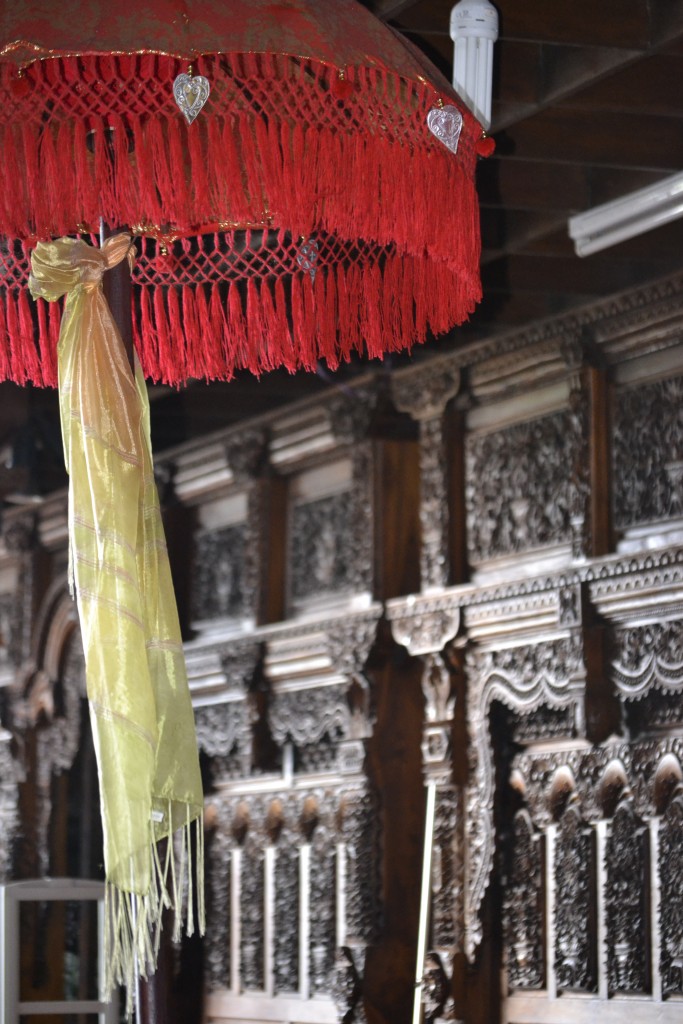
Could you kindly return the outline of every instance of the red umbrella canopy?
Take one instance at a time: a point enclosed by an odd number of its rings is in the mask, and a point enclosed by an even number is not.
[[[228,379],[236,369],[311,368],[323,357],[332,368],[356,350],[375,356],[411,346],[464,320],[480,297],[478,214],[473,174],[481,128],[448,85],[420,54],[353,0],[266,2],[262,0],[155,0],[142,6],[123,0],[115,4],[66,0],[58,6],[39,2],[4,5],[0,25],[0,149],[7,174],[0,197],[0,378],[54,384],[58,313],[30,306],[24,291],[30,247],[40,238],[96,231],[100,219],[128,227],[142,239],[134,277],[134,334],[145,374],[176,385],[190,378]],[[189,124],[174,100],[174,81],[191,74],[176,87],[199,111]]]

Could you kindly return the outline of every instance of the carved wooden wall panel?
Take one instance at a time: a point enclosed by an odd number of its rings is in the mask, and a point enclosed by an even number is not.
[[[199,743],[207,772],[209,923],[206,945],[207,1021],[407,1022],[409,1007],[392,1002],[393,991],[413,992],[416,934],[401,946],[382,924],[418,902],[423,824],[419,773],[435,790],[430,933],[422,987],[425,1019],[473,1024],[616,1020],[626,1006],[671,1024],[683,993],[683,712],[683,466],[682,282],[678,279],[537,325],[373,378],[168,453],[163,467],[193,531],[179,557],[190,560],[186,654]],[[40,754],[40,798],[23,841],[44,871],[52,775],[67,768],[76,754],[83,674],[63,594],[66,565],[65,495],[56,495],[38,509],[6,512],[0,555],[0,877],[8,872],[18,826],[17,794],[29,747]],[[378,740],[408,715],[405,686],[415,683],[409,699],[425,703],[407,756],[415,787],[403,805]],[[401,811],[408,890],[399,897],[387,882],[392,849],[383,849],[384,836],[398,834],[381,799],[388,794]]]
[[[476,565],[494,558],[542,547],[570,543],[572,536],[572,517],[575,501],[572,492],[573,482],[566,469],[576,461],[576,450],[583,442],[577,418],[565,411],[511,426],[502,431],[469,438],[467,446],[467,502],[468,548],[471,562]]]
[[[614,428],[613,466],[615,526],[620,530],[658,520],[680,517],[683,511],[683,376],[622,389],[618,392]]]

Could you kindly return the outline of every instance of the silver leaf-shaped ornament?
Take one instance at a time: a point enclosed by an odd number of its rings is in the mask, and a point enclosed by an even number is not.
[[[319,256],[319,247],[316,240],[309,238],[302,243],[296,258],[298,264],[301,269],[309,273],[312,281],[314,282],[317,270],[317,263]]]
[[[183,114],[188,124],[192,124],[195,119],[207,101],[210,90],[210,83],[206,77],[199,75],[192,76],[184,73],[177,76],[174,82],[173,89],[174,98],[180,110]]]
[[[430,110],[427,117],[428,128],[436,138],[444,144],[451,152],[456,153],[463,124],[463,117],[459,110],[453,105],[447,105],[442,107],[435,107]]]

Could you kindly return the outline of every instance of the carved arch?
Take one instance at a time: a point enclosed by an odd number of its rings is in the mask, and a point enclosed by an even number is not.
[[[468,856],[466,860],[464,905],[465,923],[465,953],[471,961],[482,939],[481,907],[489,882],[494,860],[495,836],[493,812],[495,782],[494,773],[494,755],[489,724],[489,715],[492,704],[498,702],[515,711],[528,713],[544,705],[554,708],[576,705],[577,712],[583,695],[585,675],[580,634],[572,634],[551,641],[499,651],[474,651],[467,654],[466,665],[469,682],[468,725],[470,744],[470,776],[466,804],[466,829]]]

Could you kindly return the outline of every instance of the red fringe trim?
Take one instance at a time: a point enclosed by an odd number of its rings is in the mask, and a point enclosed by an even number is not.
[[[273,223],[297,236],[322,231],[343,239],[395,245],[398,253],[427,254],[473,276],[480,256],[474,172],[480,127],[467,112],[457,156],[430,135],[425,121],[437,95],[430,86],[404,82],[381,68],[348,68],[353,93],[342,103],[334,97],[337,70],[310,62],[297,70],[289,59],[248,54],[199,59],[198,68],[215,84],[205,114],[188,127],[172,102],[172,82],[181,65],[165,57],[73,58],[35,62],[25,71],[32,89],[0,113],[0,148],[6,166],[22,166],[22,174],[6,175],[0,199],[0,232],[10,237],[51,237],[71,233],[80,225],[96,226],[101,215],[113,224],[171,226],[188,234],[214,222],[246,226]],[[102,81],[117,81],[118,89],[102,89]],[[13,70],[6,64],[1,85]]]
[[[136,346],[145,375],[153,380],[179,386],[189,379],[231,379],[237,370],[247,369],[257,375],[283,365],[291,372],[300,369],[313,370],[321,357],[333,369],[357,351],[375,359],[425,341],[429,333],[440,334],[468,316],[478,295],[476,281],[465,281],[447,266],[428,259],[393,255],[376,264],[318,268],[313,282],[308,272],[264,282],[252,277],[241,285],[234,281],[222,291],[218,285],[148,285],[135,290],[134,335]],[[56,382],[56,351],[59,323],[59,306],[38,301],[34,317],[25,291],[0,293],[0,378],[54,386]]]

